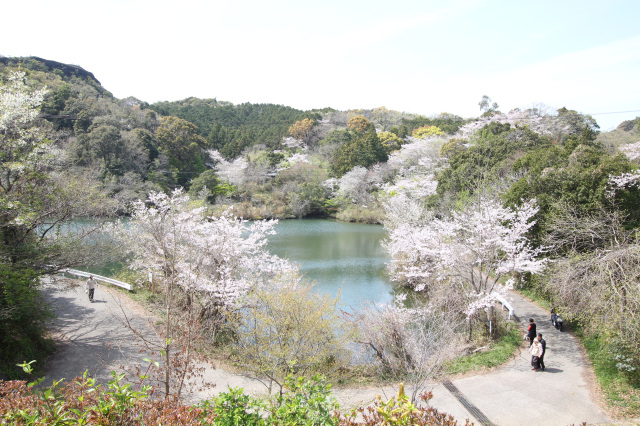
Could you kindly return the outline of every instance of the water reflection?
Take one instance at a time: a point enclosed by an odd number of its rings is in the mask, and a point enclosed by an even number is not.
[[[356,308],[364,301],[385,302],[392,300],[392,286],[386,274],[385,265],[389,259],[387,254],[381,246],[381,241],[386,235],[383,227],[374,225],[356,224],[321,219],[281,220],[276,227],[277,235],[269,236],[269,251],[300,265],[301,271],[308,280],[316,281],[316,291],[322,291],[334,295],[340,291],[344,305]]]

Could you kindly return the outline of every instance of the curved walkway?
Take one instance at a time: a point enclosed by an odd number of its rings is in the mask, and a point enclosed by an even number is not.
[[[528,344],[524,344],[519,354],[513,359],[501,367],[487,373],[453,380],[455,386],[465,398],[478,408],[491,423],[499,425],[563,425],[583,423],[596,424],[608,423],[611,421],[595,402],[590,379],[591,370],[581,351],[577,339],[569,333],[556,330],[550,322],[550,315],[544,310],[513,292],[510,299],[524,331],[529,318],[534,318],[537,325],[537,331],[542,334],[547,343],[547,352],[545,356],[545,372],[533,372],[530,366],[530,356],[527,350]],[[435,396],[433,405],[460,418],[471,417],[463,413],[469,411],[461,404],[457,406],[438,389],[434,389]]]
[[[534,318],[547,343],[546,368],[545,372],[533,372],[530,368],[530,357],[524,344],[520,353],[503,366],[482,374],[455,379],[449,382],[431,384],[427,389],[433,391],[434,397],[430,404],[460,420],[469,419],[477,424],[514,425],[564,425],[585,423],[592,424],[605,424],[611,421],[594,401],[590,388],[589,376],[591,372],[575,338],[567,332],[561,333],[552,327],[547,312],[512,292],[511,301],[522,327],[530,317]],[[51,329],[59,348],[45,366],[47,378],[45,384],[64,378],[70,379],[88,370],[91,375],[101,380],[109,379],[111,371],[121,366],[134,364],[144,358],[129,331],[121,325],[123,310],[134,319],[137,327],[150,335],[154,335],[146,320],[154,320],[121,293],[101,286],[96,291],[96,302],[90,303],[81,287],[73,286],[63,289],[58,286],[45,286],[45,296],[53,304],[56,316]],[[228,387],[242,387],[249,394],[265,394],[265,388],[260,382],[209,367],[205,373],[207,381],[217,384],[213,391],[203,391],[193,396],[200,399],[212,393],[226,391]],[[397,389],[390,388],[335,388],[333,392],[343,408],[369,403],[378,395],[389,397],[396,394]]]

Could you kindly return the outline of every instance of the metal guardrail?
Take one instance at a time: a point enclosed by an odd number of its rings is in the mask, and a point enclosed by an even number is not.
[[[514,310],[510,303],[503,297],[499,295],[496,295],[496,300],[500,302],[502,305],[503,310],[506,306],[509,312],[509,319],[511,319],[515,314]]]
[[[124,288],[130,291],[134,288],[132,285],[127,283],[106,277],[91,273],[72,269],[66,269],[59,271],[62,273],[67,273],[78,276],[87,278],[93,276],[96,280],[104,282]]]

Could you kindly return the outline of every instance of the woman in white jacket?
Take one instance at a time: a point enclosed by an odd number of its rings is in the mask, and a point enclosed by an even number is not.
[[[532,356],[531,361],[532,370],[537,371],[540,367],[540,357],[543,353],[543,349],[541,344],[537,337],[535,337],[529,351]]]

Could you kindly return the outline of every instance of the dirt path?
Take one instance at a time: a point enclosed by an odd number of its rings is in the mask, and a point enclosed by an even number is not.
[[[592,393],[591,372],[576,340],[571,334],[553,329],[545,311],[514,293],[510,299],[523,328],[529,317],[534,318],[547,343],[546,372],[533,372],[530,368],[530,357],[525,348],[511,361],[501,367],[486,373],[455,379],[450,382],[430,384],[427,389],[434,392],[433,406],[461,420],[468,418],[477,424],[514,425],[564,425],[581,423],[596,424],[610,423],[610,419],[596,404]],[[120,292],[100,286],[96,291],[95,303],[90,303],[81,287],[62,288],[49,285],[45,287],[46,298],[53,304],[57,319],[53,322],[51,330],[58,344],[58,349],[45,366],[47,378],[46,383],[63,378],[70,379],[87,371],[100,380],[108,380],[111,371],[121,366],[139,363],[144,356],[131,333],[122,324],[123,312],[133,319],[136,327],[150,336],[155,336],[148,322],[156,320]],[[242,387],[248,394],[258,395],[265,394],[266,388],[258,381],[210,367],[205,372],[206,380],[217,384],[214,389],[194,394],[196,399],[206,398],[210,394],[226,391],[230,387]],[[397,393],[395,387],[371,388],[335,388],[334,394],[343,408],[369,403],[378,395],[389,397]]]

